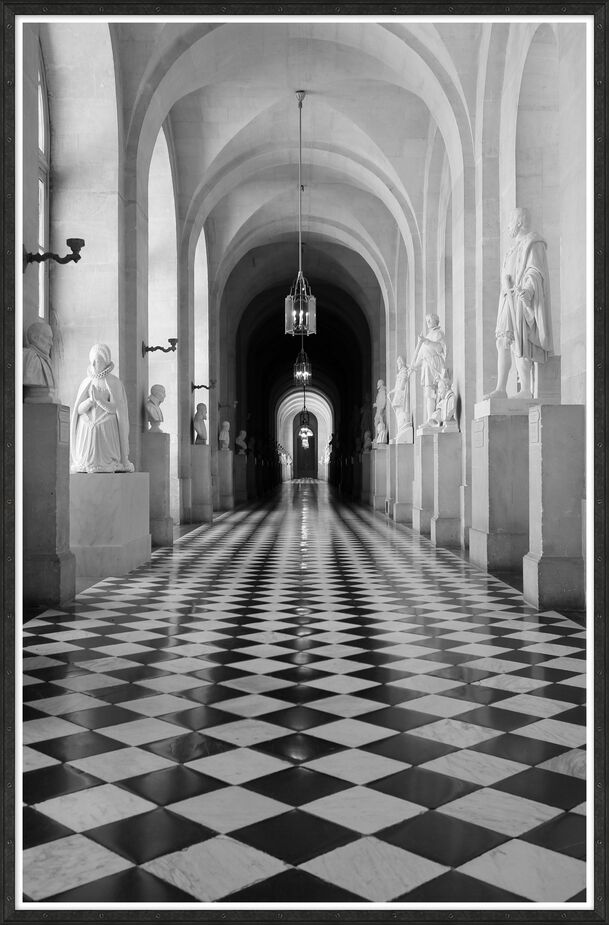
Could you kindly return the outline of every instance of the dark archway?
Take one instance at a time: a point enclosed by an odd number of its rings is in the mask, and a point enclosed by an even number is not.
[[[309,412],[308,429],[313,433],[306,438],[306,445],[299,435],[301,428],[300,413],[296,414],[293,419],[294,463],[293,478],[318,478],[318,436],[319,430],[317,416]]]

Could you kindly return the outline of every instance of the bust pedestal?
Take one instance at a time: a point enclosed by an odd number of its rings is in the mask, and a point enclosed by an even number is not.
[[[142,469],[149,474],[150,493],[149,506],[151,542],[153,546],[173,546],[173,520],[170,513],[170,435],[153,429],[142,434]]]
[[[237,453],[233,458],[234,492],[234,504],[239,505],[247,502],[247,459],[246,455]]]
[[[523,555],[528,551],[529,518],[528,410],[536,403],[531,399],[485,399],[474,406],[474,419],[472,423],[472,525],[469,532],[470,560],[485,570],[509,570],[521,572]]]
[[[411,428],[409,442],[402,441],[395,444],[395,498],[392,515],[395,522],[412,524],[412,498],[414,471],[414,434]]]
[[[69,433],[70,409],[66,406],[48,403],[28,403],[23,405],[23,595],[25,604],[59,606],[73,599],[75,595],[75,558],[70,549],[69,458]]]
[[[380,511],[384,513],[386,509],[385,505],[387,492],[387,461],[389,448],[387,444],[373,444],[371,471],[371,490],[370,503],[375,511]]]
[[[78,592],[105,578],[122,576],[150,559],[151,545],[149,507],[149,473],[135,473],[71,474],[70,479],[70,525],[71,547],[76,559],[76,578]]]
[[[234,509],[233,478],[233,454],[231,450],[223,448],[217,453],[218,463],[219,496],[220,510],[226,511]]]
[[[462,450],[461,435],[457,430],[438,431],[433,437],[434,512],[431,522],[431,540],[434,545],[446,547],[461,547],[461,494]]]
[[[525,600],[539,609],[585,609],[585,573],[583,551],[582,501],[585,496],[585,407],[580,405],[540,405],[529,410],[529,550],[523,561],[523,591]]]
[[[211,446],[201,443],[195,443],[191,448],[191,482],[192,486],[191,503],[191,509],[192,523],[211,523],[213,519],[211,464]]]
[[[430,536],[431,530],[431,519],[434,513],[434,439],[437,434],[433,428],[427,429],[427,424],[417,429],[414,445],[414,477],[412,491],[412,523],[413,529],[426,536]]]

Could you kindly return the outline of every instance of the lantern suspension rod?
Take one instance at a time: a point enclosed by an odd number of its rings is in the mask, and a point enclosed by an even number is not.
[[[298,176],[299,200],[298,227],[299,225],[299,276],[302,276],[302,241],[301,228],[302,206],[302,185],[301,181],[302,159],[302,104],[306,91],[302,90],[297,90],[296,94],[298,102],[299,114],[299,153]]]

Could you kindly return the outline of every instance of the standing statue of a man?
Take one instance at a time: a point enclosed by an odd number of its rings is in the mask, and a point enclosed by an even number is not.
[[[549,279],[546,254],[547,243],[539,234],[530,230],[529,210],[517,207],[511,215],[508,226],[508,233],[513,242],[506,252],[503,263],[496,331],[498,366],[496,387],[486,398],[507,397],[506,387],[513,357],[521,385],[516,398],[533,398],[532,379],[533,362],[545,363],[552,351]]]
[[[425,334],[419,334],[415,354],[408,369],[408,374],[417,369],[421,371],[420,381],[423,388],[425,409],[423,421],[427,422],[435,411],[436,401],[437,384],[442,374],[445,364],[447,348],[444,331],[440,326],[440,320],[438,314],[430,313],[425,317],[426,327]]]
[[[377,393],[375,402],[372,404],[375,409],[374,423],[375,427],[375,442],[382,444],[387,443],[388,436],[386,416],[387,390],[383,380],[379,379],[377,383]]]

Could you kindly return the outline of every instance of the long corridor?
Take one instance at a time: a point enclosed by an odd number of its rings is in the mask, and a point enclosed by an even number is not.
[[[78,596],[73,606],[47,611],[24,626],[23,890],[25,902],[94,903],[534,903],[585,901],[585,696],[585,634],[581,625],[555,612],[536,612],[509,586],[469,565],[460,557],[362,507],[336,500],[325,482],[287,482],[270,501],[226,515],[210,527],[198,528],[127,577],[106,580]]]

